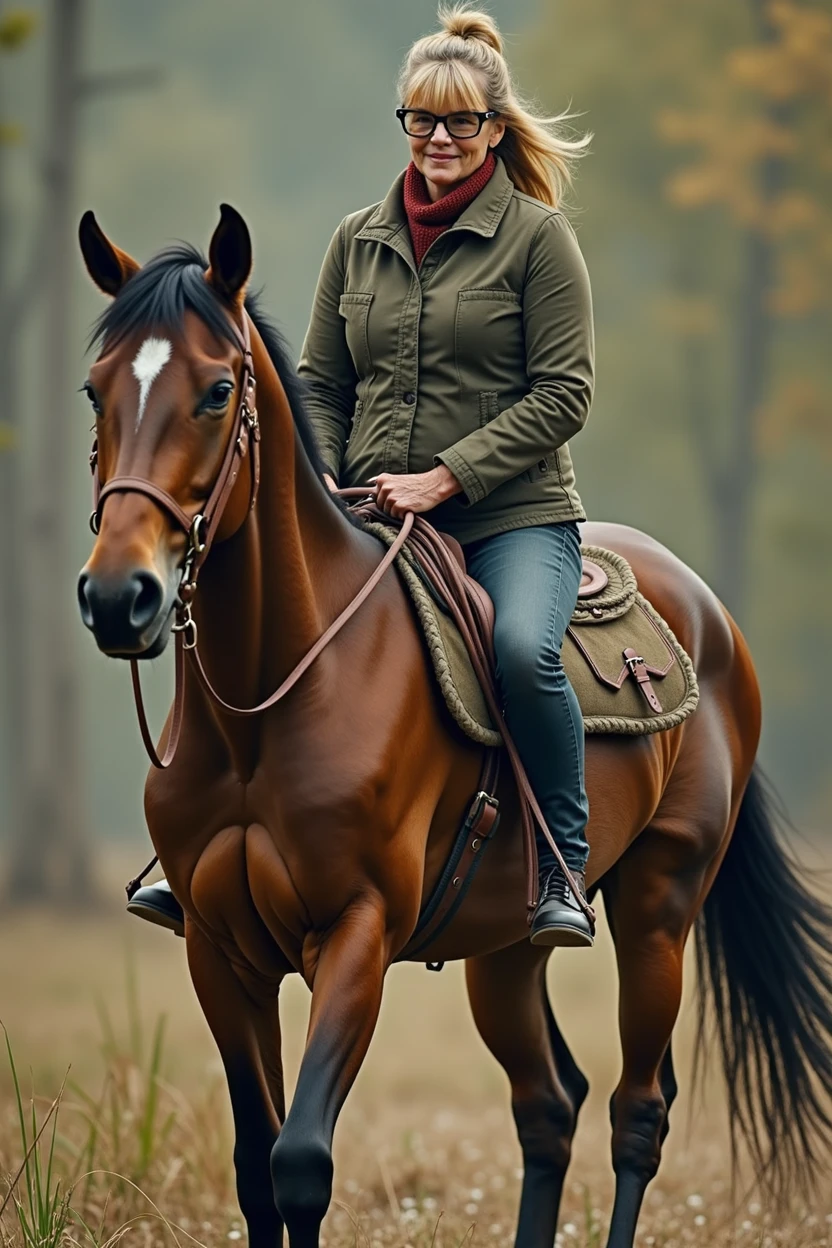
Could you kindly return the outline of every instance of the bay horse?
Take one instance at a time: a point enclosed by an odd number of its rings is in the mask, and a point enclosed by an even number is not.
[[[180,747],[166,770],[151,769],[144,796],[148,829],[165,873],[186,914],[187,964],[224,1064],[234,1117],[237,1189],[252,1248],[277,1248],[286,1228],[291,1248],[315,1248],[333,1188],[333,1128],[374,1032],[387,970],[407,941],[443,867],[478,778],[483,749],[461,733],[444,706],[406,590],[392,569],[283,699],[255,718],[229,715],[208,697],[193,664],[185,664]],[[678,728],[645,737],[589,737],[587,745],[591,890],[601,890],[617,953],[623,1069],[611,1105],[615,1197],[607,1246],[631,1248],[645,1188],[657,1170],[676,1088],[670,1042],[680,1003],[684,944],[696,920],[701,986],[714,1005],[733,1129],[745,1136],[759,1176],[775,1191],[809,1179],[832,1135],[827,1099],[832,1087],[832,994],[830,912],[805,886],[776,836],[775,816],[755,762],[761,723],[760,693],[747,645],[729,614],[698,575],[648,535],[616,524],[588,524],[586,540],[621,553],[694,661],[702,694],[697,711]],[[80,243],[89,274],[111,301],[96,326],[101,352],[89,373],[102,495],[93,551],[79,578],[80,613],[104,654],[147,659],[163,652],[176,614],[184,559],[193,557],[184,529],[209,498],[227,457],[249,365],[256,376],[261,483],[256,491],[252,454],[242,462],[203,565],[189,628],[197,630],[206,673],[224,698],[249,708],[280,684],[376,570],[385,549],[327,488],[299,383],[281,339],[247,289],[253,262],[249,230],[239,213],[223,204],[207,260],[187,244],[168,248],[143,267],[109,241],[90,212],[81,220]],[[464,959],[470,1005],[482,1039],[506,1071],[525,1166],[516,1239],[517,1248],[551,1248],[576,1120],[588,1086],[554,1019],[544,984],[548,951],[528,942],[523,853],[514,776],[504,767],[498,789],[502,822],[463,908],[421,960]],[[292,972],[302,976],[312,993],[308,1035],[291,1109],[285,1108],[278,1009],[279,985]]]

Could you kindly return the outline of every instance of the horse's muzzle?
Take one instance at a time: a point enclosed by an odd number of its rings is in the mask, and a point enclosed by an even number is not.
[[[168,639],[166,624],[170,617],[171,607],[168,602],[164,584],[156,574],[146,569],[136,569],[118,578],[102,577],[85,569],[79,576],[77,593],[82,620],[93,634],[100,649],[109,655],[123,657],[152,657],[162,651]]]

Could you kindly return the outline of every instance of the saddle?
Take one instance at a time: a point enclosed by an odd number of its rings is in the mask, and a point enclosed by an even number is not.
[[[693,712],[699,700],[698,686],[693,664],[667,623],[638,589],[632,567],[621,555],[601,547],[583,547],[583,572],[577,606],[565,635],[562,656],[565,669],[580,702],[586,732],[643,735],[676,727]],[[451,715],[469,738],[489,746],[500,746],[503,734],[487,703],[499,697],[494,680],[493,661],[488,668],[489,691],[471,659],[471,636],[458,626],[450,600],[462,587],[476,610],[478,626],[490,654],[493,650],[494,605],[483,587],[467,574],[463,549],[453,536],[432,529],[434,556],[424,561],[426,523],[415,542],[413,531],[396,559],[397,567],[407,588],[429,650],[437,681]],[[362,507],[365,527],[389,546],[398,531],[384,512],[384,520],[371,519]],[[456,575],[448,578],[434,552],[440,547],[446,554],[445,569],[452,564]]]

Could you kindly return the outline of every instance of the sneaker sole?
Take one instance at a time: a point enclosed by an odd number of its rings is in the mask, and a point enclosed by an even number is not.
[[[147,903],[131,901],[127,903],[127,911],[149,922],[171,931],[182,938],[185,934],[183,922],[160,907]]]
[[[548,947],[594,947],[594,938],[587,933],[571,927],[552,926],[542,928],[530,935],[530,943],[537,946]]]

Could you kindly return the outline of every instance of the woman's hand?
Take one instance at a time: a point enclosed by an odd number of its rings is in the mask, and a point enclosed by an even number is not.
[[[395,517],[402,519],[408,510],[417,513],[428,511],[448,498],[462,491],[462,486],[452,472],[443,463],[426,472],[418,474],[400,474],[382,473],[369,479],[376,487],[375,501],[378,507]]]
[[[335,492],[339,488],[336,482],[330,474],[323,472],[323,478],[325,483],[330,491],[331,492]]]

